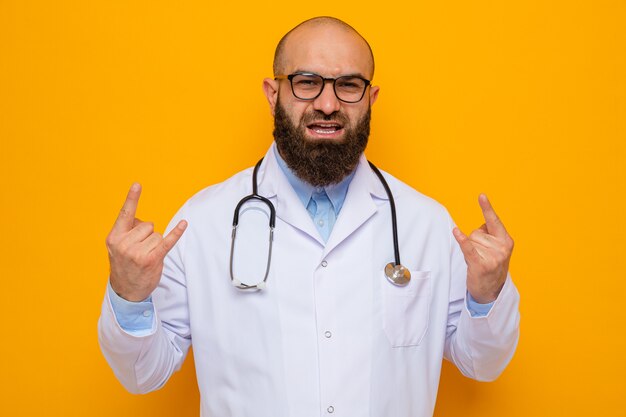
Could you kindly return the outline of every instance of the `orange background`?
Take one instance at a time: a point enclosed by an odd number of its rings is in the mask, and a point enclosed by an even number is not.
[[[261,91],[261,78],[271,75],[273,50],[280,37],[295,24],[314,15],[332,14],[351,23],[371,42],[378,64],[374,81],[382,90],[373,112],[373,130],[367,156],[381,167],[447,206],[458,223],[467,233],[482,223],[476,195],[486,191],[516,242],[511,270],[522,297],[521,339],[515,358],[500,379],[487,385],[466,379],[451,365],[444,365],[436,416],[625,416],[626,369],[624,312],[625,276],[626,3],[622,1],[519,1],[385,2],[281,3],[130,1],[0,1],[0,257],[0,316],[4,320],[0,346],[0,415],[7,416],[197,416],[200,402],[191,358],[160,392],[133,397],[114,379],[97,346],[96,325],[109,269],[104,241],[132,181],[140,181],[144,188],[138,214],[163,229],[178,207],[196,191],[253,164],[271,144],[272,119]]]

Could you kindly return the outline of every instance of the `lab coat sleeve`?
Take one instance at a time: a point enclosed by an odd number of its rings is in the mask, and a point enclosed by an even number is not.
[[[451,231],[454,226],[451,222],[450,233],[451,263],[451,283],[449,300],[448,321],[445,344],[444,357],[454,363],[465,376],[481,381],[491,381],[496,379],[502,372],[510,361],[515,351],[519,337],[519,294],[509,274],[501,291],[488,313],[484,316],[472,317],[467,307],[466,296],[466,279],[467,267],[460,247],[454,238]]]
[[[191,344],[187,298],[183,259],[185,240],[185,233],[164,259],[164,268],[159,286],[152,294],[155,310],[152,328],[148,331],[139,335],[124,330],[117,320],[109,298],[105,295],[98,326],[98,337],[101,350],[116,376],[125,388],[132,393],[146,393],[161,388],[173,373],[180,368]],[[177,215],[168,226],[166,233],[174,227],[183,216]]]

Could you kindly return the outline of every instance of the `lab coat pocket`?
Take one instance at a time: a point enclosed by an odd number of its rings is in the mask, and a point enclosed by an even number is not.
[[[389,283],[383,273],[384,282],[383,287],[383,327],[386,335],[393,347],[399,347],[416,346],[420,344],[428,328],[431,285],[430,271],[421,271],[411,270],[411,280],[407,286],[397,286]]]

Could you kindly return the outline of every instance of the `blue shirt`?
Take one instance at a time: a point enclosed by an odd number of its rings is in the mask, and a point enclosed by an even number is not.
[[[278,164],[302,203],[306,208],[313,222],[323,239],[327,242],[331,232],[345,200],[350,183],[354,175],[354,171],[339,183],[323,187],[315,187],[302,180],[293,173],[274,147],[275,154]],[[118,296],[108,284],[108,293],[117,321],[123,329],[138,336],[150,333],[154,324],[153,318],[154,309],[151,297],[141,302],[130,302]],[[477,303],[467,291],[466,297],[468,310],[473,318],[487,315],[494,302],[483,304]]]
[[[345,200],[350,183],[354,175],[354,171],[341,181],[339,183],[322,187],[315,187],[296,176],[287,165],[278,152],[277,148],[274,147],[275,155],[279,166],[302,203],[309,213],[317,229],[326,243]]]

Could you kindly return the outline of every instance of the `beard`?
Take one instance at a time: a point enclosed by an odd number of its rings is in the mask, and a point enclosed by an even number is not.
[[[304,113],[297,127],[292,122],[278,99],[275,107],[273,135],[279,152],[289,168],[302,180],[316,187],[321,187],[338,183],[347,176],[356,168],[360,157],[367,145],[370,129],[371,109],[369,108],[354,127],[343,113],[337,112],[327,115],[318,110]],[[341,124],[344,130],[344,138],[338,141],[327,139],[310,139],[306,137],[307,124],[320,120],[337,122]]]

